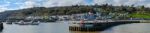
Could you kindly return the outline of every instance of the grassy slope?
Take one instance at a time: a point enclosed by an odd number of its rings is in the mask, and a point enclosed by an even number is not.
[[[150,18],[150,13],[143,13],[145,14],[139,13],[133,13],[128,16],[131,16],[133,18]]]

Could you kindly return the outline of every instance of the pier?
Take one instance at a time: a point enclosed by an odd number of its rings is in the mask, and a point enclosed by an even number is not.
[[[112,27],[124,24],[138,23],[150,23],[149,21],[150,21],[150,20],[96,20],[98,21],[86,21],[81,23],[80,21],[74,21],[70,22],[72,21],[69,22],[70,26],[69,25],[70,30],[75,31],[103,31],[108,29]]]

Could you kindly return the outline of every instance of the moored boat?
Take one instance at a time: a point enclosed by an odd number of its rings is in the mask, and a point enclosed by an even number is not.
[[[7,25],[8,24],[12,24],[12,22],[5,21]]]
[[[17,22],[14,24],[23,25],[39,25],[39,22],[35,22],[29,21],[31,22],[27,22],[19,21],[21,22]]]

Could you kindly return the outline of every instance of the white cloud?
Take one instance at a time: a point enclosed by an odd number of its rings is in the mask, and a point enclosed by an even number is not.
[[[47,1],[43,3],[44,8],[45,7],[49,7],[60,6],[69,6],[77,4],[85,4],[84,0],[47,0]]]
[[[109,0],[93,0],[94,4],[104,4],[107,3],[105,2]]]
[[[2,12],[8,9],[9,8],[4,7],[0,7],[0,12]]]
[[[11,2],[6,1],[8,2],[5,3],[10,4]]]
[[[118,6],[123,5],[129,5],[136,4],[137,3],[147,1],[145,0],[93,0],[95,5],[96,3],[99,4],[103,4],[107,3]]]
[[[36,2],[34,1],[27,1],[23,3],[14,3],[20,5],[19,9],[20,7],[20,9],[27,8],[31,8],[35,6],[36,4]]]
[[[145,0],[129,0],[128,1],[132,2],[136,2],[147,1]]]
[[[146,0],[127,0],[129,1],[124,4],[129,5],[130,5],[139,3],[144,1]]]
[[[14,4],[19,5],[18,8],[15,9],[18,9],[31,8],[35,6],[39,6],[48,7],[63,6],[69,6],[78,4],[81,5],[90,5],[86,2],[84,1],[86,0],[27,0],[27,1],[19,3],[15,2],[17,3],[13,3]],[[150,7],[150,6],[149,2],[147,3],[144,2],[146,1],[150,1],[148,0],[93,0],[92,6],[94,4],[100,4],[98,5],[108,3],[114,5],[118,5],[116,6],[121,5],[133,5],[131,4],[138,5],[144,5],[148,7]],[[0,11],[9,10],[7,7],[7,6],[11,6],[10,3],[12,4],[11,2],[7,2],[10,0],[5,1],[6,3],[7,4],[0,5]],[[39,2],[41,3],[36,3]],[[44,1],[44,2],[43,3],[43,1]]]
[[[44,1],[42,0],[35,0],[38,1]]]
[[[0,5],[0,12],[2,12],[9,9],[6,7],[10,5],[9,3],[7,4]]]
[[[147,0],[114,0],[114,4],[117,5],[128,5],[137,4],[145,1]]]
[[[30,7],[34,7],[34,6],[36,3],[32,1],[27,1],[24,3],[24,7],[28,7],[26,8]]]
[[[24,3],[22,3],[15,3],[13,4],[20,5]]]
[[[147,4],[144,6],[149,7],[150,7],[150,4]]]

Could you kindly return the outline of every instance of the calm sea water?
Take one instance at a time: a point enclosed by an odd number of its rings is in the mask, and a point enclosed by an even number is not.
[[[42,23],[38,25],[17,25],[13,24],[13,25],[4,24],[4,30],[0,33],[150,33],[150,23],[139,23],[127,24],[116,26],[104,31],[92,32],[87,32],[73,31],[69,31],[69,29],[68,24],[64,23]]]
[[[41,23],[38,25],[21,25],[11,24],[13,25],[4,24],[4,31],[3,29],[2,33],[69,33],[69,28],[66,23]]]

